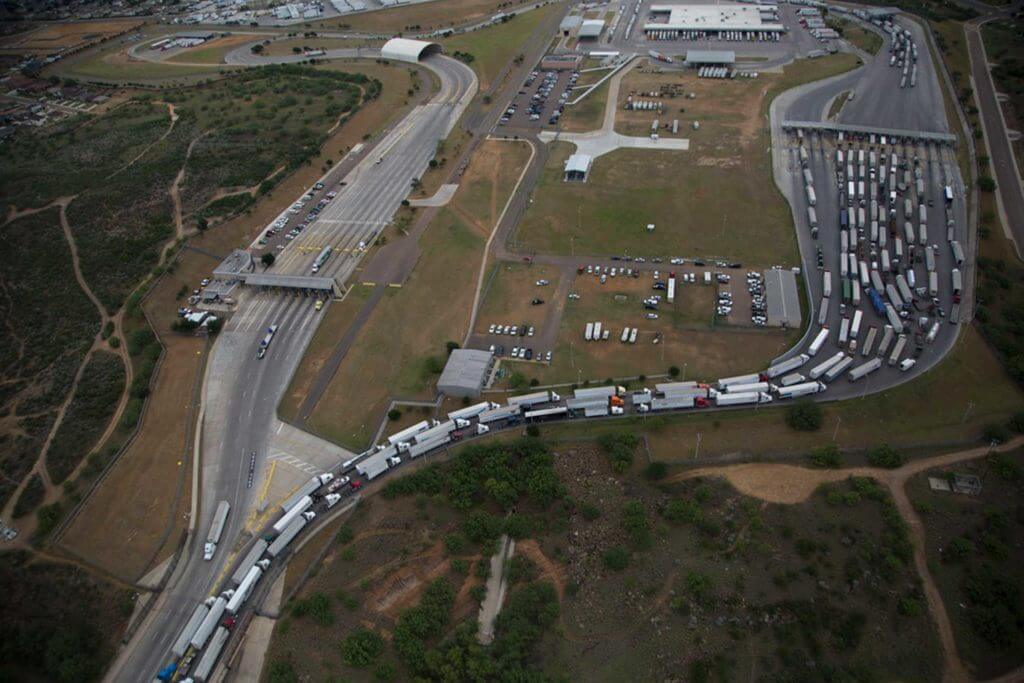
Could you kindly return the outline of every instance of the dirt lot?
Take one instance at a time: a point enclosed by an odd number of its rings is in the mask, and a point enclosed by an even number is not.
[[[715,288],[702,285],[678,285],[675,304],[668,304],[664,299],[665,292],[651,290],[652,276],[646,273],[638,278],[609,278],[603,286],[594,275],[577,276],[571,288],[581,299],[566,301],[555,341],[551,366],[519,367],[529,377],[536,377],[541,384],[601,381],[608,377],[625,377],[666,373],[671,365],[679,367],[687,379],[708,379],[761,369],[791,344],[793,332],[723,323],[714,316]],[[608,341],[588,342],[584,339],[585,324],[597,321],[610,332]],[[656,320],[648,320],[641,300],[653,294],[664,296]],[[622,330],[626,326],[639,328],[636,344],[623,344],[619,341]],[[746,314],[738,302],[732,313],[742,322]]]
[[[1019,596],[1024,587],[1020,569],[1024,557],[1019,540],[1024,532],[1024,519],[1020,515],[1024,464],[1024,454],[1019,450],[993,459],[979,459],[948,468],[939,468],[922,473],[907,482],[907,493],[924,523],[929,564],[950,616],[959,651],[977,680],[986,680],[1021,666],[1024,637],[1017,620],[1017,628],[1003,620],[1022,608],[1019,600],[1006,600],[1009,591]],[[981,494],[973,495],[930,490],[927,478],[935,477],[945,481],[951,473],[972,474],[981,479]]]
[[[35,53],[49,54],[61,51],[74,51],[108,38],[126,32],[143,25],[140,21],[134,19],[91,21],[44,25],[34,30],[3,37],[0,41],[0,52],[11,52],[29,54]]]
[[[377,427],[391,398],[426,398],[432,395],[433,382],[443,363],[446,342],[464,339],[484,244],[530,152],[525,145],[491,140],[482,144],[462,179],[462,185],[451,204],[439,213],[420,241],[421,256],[416,268],[403,287],[390,289],[372,314],[355,346],[351,349],[311,417],[309,425],[319,433],[357,450],[365,446]],[[438,306],[437,294],[440,290],[449,292],[442,306]],[[394,334],[399,330],[416,330],[415,334]]]

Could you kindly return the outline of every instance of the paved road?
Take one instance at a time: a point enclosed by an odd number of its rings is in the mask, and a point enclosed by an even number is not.
[[[279,460],[274,483],[280,475],[294,486],[354,455],[276,419],[276,407],[314,332],[319,316],[308,297],[243,291],[236,312],[220,334],[211,355],[204,391],[201,486],[197,491],[201,508],[182,560],[151,614],[109,672],[108,679],[119,681],[147,681],[168,661],[170,647],[195,605],[216,588],[232,548],[240,547],[248,537],[243,530],[252,510],[277,501],[258,501],[268,460]],[[319,240],[350,248],[369,238],[391,217],[410,188],[410,181],[425,170],[438,141],[447,135],[477,88],[474,73],[461,63],[443,56],[432,56],[423,62],[440,77],[441,88],[429,104],[417,107],[378,144],[376,154],[385,160],[365,159],[347,176],[347,187],[302,235],[304,243]],[[218,500],[228,500],[233,506],[220,549],[212,562],[202,561],[201,546]],[[290,246],[283,251],[274,270],[290,274],[306,274],[315,255]],[[332,260],[320,274],[335,276],[341,283],[352,274],[360,258],[356,256]],[[280,326],[265,358],[256,359],[257,346],[271,323]],[[248,488],[250,453],[257,454],[253,487]]]
[[[967,23],[965,29],[974,87],[996,183],[1004,223],[1009,229],[1020,257],[1024,240],[1024,192],[1018,167],[1015,162],[1012,147],[1007,136],[1005,123],[990,72],[979,25],[974,23]]]

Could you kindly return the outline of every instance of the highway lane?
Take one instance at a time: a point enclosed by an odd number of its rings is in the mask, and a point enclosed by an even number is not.
[[[973,23],[964,25],[971,66],[971,74],[989,153],[990,161],[995,177],[1000,208],[1003,214],[1003,222],[1012,235],[1019,257],[1024,247],[1024,189],[1011,145],[1007,136],[1005,123],[992,79],[979,26]]]
[[[178,567],[135,637],[111,668],[107,680],[124,681],[150,680],[169,659],[170,647],[196,604],[210,594],[223,574],[231,549],[239,547],[249,537],[243,531],[257,502],[268,458],[275,455],[301,456],[308,469],[291,474],[296,486],[316,471],[329,469],[354,454],[279,422],[275,410],[317,326],[318,315],[309,297],[267,292],[242,291],[237,308],[213,348],[204,385],[201,487],[193,493],[201,500],[196,523]],[[439,141],[449,132],[476,90],[476,76],[464,65],[441,55],[424,61],[441,79],[442,87],[429,104],[414,109],[378,146],[392,162],[377,164],[375,159],[365,159],[346,177],[346,192],[332,203],[333,210],[303,233],[348,245],[356,244],[389,218],[410,190],[410,180],[423,172]],[[218,500],[227,500],[233,505],[221,546],[212,562],[203,562],[201,548]],[[294,274],[307,272],[307,263],[316,257],[291,245],[281,254],[282,271]],[[358,262],[358,258],[337,259],[325,274],[348,278]],[[280,325],[265,359],[256,359],[257,345],[271,323]],[[247,488],[251,452],[257,453],[254,487]]]

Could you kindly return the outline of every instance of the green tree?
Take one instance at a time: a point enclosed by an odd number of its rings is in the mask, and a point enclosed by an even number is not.
[[[261,257],[261,262],[265,269],[271,267],[275,262],[276,258],[274,254],[270,252],[265,252]]]
[[[396,421],[400,419],[403,413],[397,408],[393,408],[388,411],[387,415],[388,419],[392,421]]]
[[[904,461],[902,454],[898,451],[886,444],[884,444],[868,451],[867,456],[867,460],[872,466],[893,469],[902,465]]]
[[[346,637],[341,646],[341,654],[343,662],[347,665],[358,668],[368,667],[383,653],[384,645],[382,638],[376,633],[365,628],[359,628]]]
[[[629,563],[629,552],[620,546],[616,546],[607,550],[603,555],[603,561],[605,566],[610,569],[617,571],[625,570]]]
[[[805,398],[798,401],[787,408],[785,419],[788,426],[793,429],[799,431],[817,431],[821,427],[823,419],[823,413],[821,407],[816,403],[810,399]]]

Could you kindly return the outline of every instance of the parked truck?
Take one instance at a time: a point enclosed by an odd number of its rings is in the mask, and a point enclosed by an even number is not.
[[[854,368],[848,373],[848,377],[851,382],[856,381],[877,370],[882,366],[882,361],[878,358],[873,358],[855,368]]]
[[[829,333],[829,329],[827,326],[823,326],[814,339],[808,348],[807,354],[812,357],[818,353],[827,340]]]
[[[897,339],[892,351],[889,356],[888,363],[889,366],[895,366],[899,360],[899,358],[905,348],[907,341],[907,336],[904,334],[900,334]]]
[[[810,360],[809,354],[800,354],[769,367],[765,374],[768,379],[772,379],[788,373],[797,369]]]
[[[788,386],[778,386],[776,392],[779,399],[790,399],[815,394],[825,390],[826,386],[823,382],[817,381],[812,381],[793,384]]]
[[[845,372],[854,361],[853,357],[844,355],[841,359],[829,368],[824,374],[822,379],[826,382],[832,382],[844,372]]]
[[[813,380],[817,380],[831,368],[839,362],[845,357],[845,353],[842,351],[835,352],[835,354],[811,369],[808,374],[809,378]]]
[[[212,559],[216,551],[217,545],[219,543],[230,509],[230,504],[226,501],[221,500],[218,505],[208,533],[207,539],[204,548],[204,560],[208,561]]]
[[[306,495],[297,502],[278,519],[273,526],[273,530],[279,534],[290,524],[296,519],[300,517],[313,503],[311,496]]]

